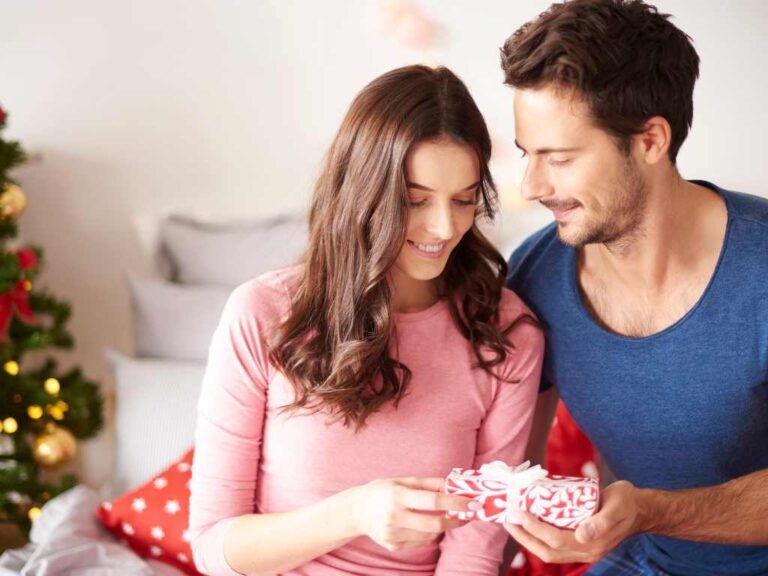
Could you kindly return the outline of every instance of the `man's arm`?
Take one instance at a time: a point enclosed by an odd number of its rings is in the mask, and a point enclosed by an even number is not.
[[[639,489],[625,481],[616,482],[604,490],[600,511],[581,525],[576,531],[561,530],[539,521],[530,514],[523,513],[521,526],[505,525],[515,539],[545,561],[553,563],[578,562],[594,562],[609,552],[625,539],[638,533],[650,533],[703,542],[749,545],[768,545],[768,470],[761,470],[717,486],[674,491]]]
[[[639,531],[681,538],[689,540],[729,544],[768,545],[768,469],[737,478],[717,486],[676,491],[638,490],[639,512]]]

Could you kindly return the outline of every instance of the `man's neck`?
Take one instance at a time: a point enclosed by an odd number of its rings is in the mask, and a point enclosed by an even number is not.
[[[689,272],[695,273],[699,264],[712,259],[714,251],[719,254],[722,241],[721,231],[724,226],[726,216],[724,202],[715,192],[684,180],[674,171],[674,175],[657,182],[649,182],[649,195],[644,216],[635,232],[611,244],[596,244],[588,245],[580,250],[580,267],[610,278],[629,288],[654,293],[663,293],[667,287]]]

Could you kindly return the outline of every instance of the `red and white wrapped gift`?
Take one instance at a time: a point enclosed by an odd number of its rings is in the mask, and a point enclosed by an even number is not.
[[[516,510],[527,511],[543,521],[559,528],[574,529],[584,520],[596,512],[599,501],[599,485],[595,478],[552,476],[538,465],[533,467],[527,462],[512,468],[500,460],[482,465],[479,470],[454,468],[447,478],[445,484],[445,493],[471,498],[483,505],[479,510],[462,512],[452,511],[447,515],[464,520],[475,519],[490,522],[514,522]]]

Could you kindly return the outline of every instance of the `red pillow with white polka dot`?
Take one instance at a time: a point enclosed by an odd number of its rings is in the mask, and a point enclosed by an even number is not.
[[[103,502],[97,510],[97,516],[110,532],[141,556],[166,562],[193,576],[199,576],[193,564],[187,529],[189,512],[189,487],[193,449],[189,449],[182,458],[141,486],[120,496],[111,502]]]

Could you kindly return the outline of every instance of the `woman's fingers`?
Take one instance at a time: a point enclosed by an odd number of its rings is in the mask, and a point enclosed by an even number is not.
[[[455,521],[447,518],[441,514],[426,514],[411,510],[404,510],[398,516],[398,525],[404,529],[437,535],[455,526]]]
[[[459,496],[444,494],[442,492],[401,484],[402,488],[398,499],[401,505],[412,510],[433,511],[467,511],[471,499]]]

